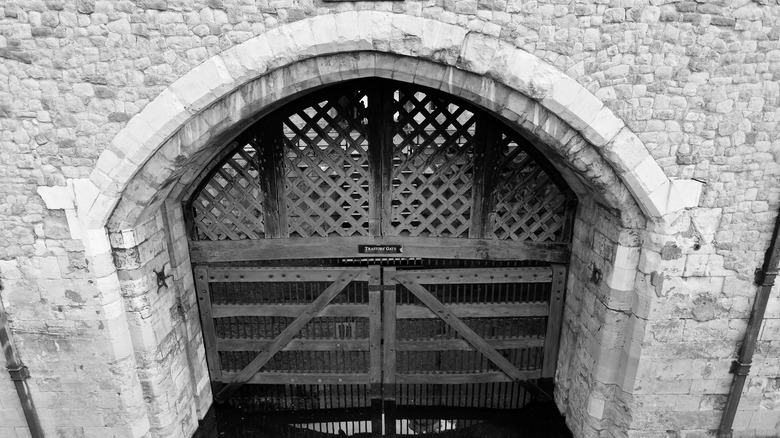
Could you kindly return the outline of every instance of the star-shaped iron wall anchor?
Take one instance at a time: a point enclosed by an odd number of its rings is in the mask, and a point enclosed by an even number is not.
[[[156,276],[156,280],[158,288],[157,293],[159,294],[161,288],[165,287],[167,290],[168,286],[166,279],[174,277],[171,275],[165,275],[165,266],[163,266],[159,272],[153,269],[153,271]]]

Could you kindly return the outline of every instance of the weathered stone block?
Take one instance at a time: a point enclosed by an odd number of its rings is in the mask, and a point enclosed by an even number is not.
[[[495,39],[482,34],[474,33],[470,33],[466,35],[458,61],[458,66],[477,74],[484,74],[489,70],[497,45]]]
[[[602,107],[589,124],[582,132],[584,137],[595,146],[603,146],[609,143],[625,126],[624,122],[620,119],[607,107]]]

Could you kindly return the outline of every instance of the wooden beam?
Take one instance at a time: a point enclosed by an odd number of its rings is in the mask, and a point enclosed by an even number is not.
[[[525,380],[524,373],[519,370],[501,354],[493,348],[481,337],[456,316],[427,290],[423,287],[417,284],[408,276],[397,273],[392,277],[401,283],[421,301],[433,311],[437,316],[454,329],[467,341],[492,362],[509,377],[513,380]]]
[[[552,266],[553,274],[553,278],[551,292],[551,297],[547,328],[545,338],[542,377],[546,378],[550,378],[554,377],[557,361],[563,315],[566,280],[566,266],[556,264]]]
[[[245,383],[256,384],[307,384],[311,385],[346,384],[369,384],[369,373],[292,373],[270,372],[258,372],[251,376]],[[223,372],[223,377],[226,382],[235,381],[238,377],[240,373],[230,372]]]
[[[293,339],[280,350],[283,351],[369,351],[369,341],[364,339]],[[263,351],[267,350],[274,340],[271,339],[217,339],[217,351]]]
[[[548,267],[526,267],[524,268],[479,268],[415,270],[403,270],[404,275],[412,279],[418,284],[463,284],[486,283],[494,284],[499,283],[544,283],[552,281],[552,270]]]
[[[251,377],[256,373],[278,352],[308,323],[358,275],[353,272],[343,272],[328,288],[307,307],[303,313],[299,316],[276,337],[268,348],[256,357],[239,373],[235,376],[233,380],[218,393],[215,398],[218,402],[222,402],[235,392],[239,387],[248,382]]]
[[[380,236],[388,229],[389,219],[391,212],[390,204],[392,193],[391,179],[390,175],[392,170],[393,138],[390,131],[392,124],[392,111],[388,110],[387,96],[382,87],[374,84],[368,87],[367,92],[369,105],[368,112],[368,137],[369,145],[368,149],[369,165],[369,191],[370,195],[369,202],[369,235],[374,236]]]
[[[524,317],[545,316],[549,313],[548,303],[499,303],[495,304],[448,304],[443,306],[451,313],[458,318],[497,318]],[[439,317],[436,313],[427,306],[411,305],[399,305],[397,312],[397,319],[411,319],[434,318]]]
[[[435,374],[431,373],[411,374],[397,374],[397,383],[402,384],[470,384],[487,383],[510,382],[515,381],[502,372],[486,372],[482,373]],[[530,380],[539,378],[541,373],[538,369],[531,371],[519,371],[522,380]]]
[[[549,311],[548,303],[498,303],[496,304],[450,304],[444,305],[456,316],[462,318],[498,318],[547,316]],[[212,306],[212,312],[213,318],[248,316],[255,316],[296,317],[309,305],[304,304],[288,305],[271,304],[267,305],[251,305],[221,304]],[[318,316],[323,317],[369,317],[370,311],[370,305],[360,304],[330,304],[321,311]],[[397,319],[413,319],[434,318],[438,317],[427,307],[416,305],[398,305],[397,310]]]
[[[380,237],[355,237],[297,238],[226,241],[190,241],[191,262],[198,263],[263,260],[367,257],[358,252],[358,245],[401,245],[404,249],[402,254],[372,255],[373,258],[393,257],[416,258],[495,260],[533,260],[557,263],[568,263],[571,243],[540,243],[503,240],[448,238],[427,238],[394,236]]]
[[[475,351],[474,347],[466,341],[458,339],[443,339],[439,340],[399,340],[396,344],[397,351]],[[485,340],[489,345],[496,350],[503,349],[520,349],[540,347],[544,345],[544,340],[540,338],[513,338],[511,339],[505,339]]]
[[[212,306],[210,294],[210,286],[208,282],[208,268],[204,266],[196,266],[194,270],[196,293],[198,300],[198,306],[200,317],[206,355],[207,363],[212,381],[222,381],[217,344],[217,338],[214,324]]]
[[[495,127],[492,118],[483,113],[478,113],[476,124],[476,143],[474,153],[474,175],[472,193],[471,225],[469,231],[469,238],[485,238],[490,232],[490,215],[492,207],[495,182],[499,176],[496,149],[497,144],[501,139],[501,131]]]
[[[419,284],[463,284],[486,283],[494,284],[503,283],[543,283],[552,281],[552,269],[548,267],[515,267],[511,268],[474,268],[452,269],[404,270],[404,274],[412,278]],[[363,268],[329,268],[307,267],[284,268],[276,267],[269,268],[247,267],[210,267],[208,278],[209,282],[275,282],[332,281],[339,271],[353,271],[359,273],[354,281],[368,281],[369,273]]]
[[[308,304],[290,305],[281,305],[277,304],[261,305],[251,305],[221,304],[219,305],[212,305],[213,318],[219,318],[245,316],[257,316],[296,317],[301,314]],[[320,317],[369,317],[369,305],[361,304],[330,304],[323,309],[318,315]]]
[[[397,333],[396,326],[397,322],[396,311],[396,282],[393,276],[396,272],[394,267],[383,268],[383,279],[382,283],[386,288],[383,292],[383,331],[382,366],[382,407],[384,415],[378,431],[383,435],[396,436],[396,430],[395,411],[397,391],[396,384],[396,339]],[[381,436],[377,433],[373,436]]]
[[[369,342],[365,344],[369,347],[371,398],[373,400],[381,400],[382,395],[382,298],[380,288],[374,287],[369,289]],[[377,286],[381,285],[381,276],[382,274],[380,266],[371,266],[369,269],[369,286]]]
[[[284,150],[282,139],[283,134],[282,123],[278,118],[274,118],[262,125],[258,124],[253,127],[256,132],[256,138],[258,153],[258,163],[261,170],[259,177],[263,193],[263,203],[262,207],[264,218],[265,233],[266,237],[274,238],[287,237],[288,233],[285,188],[285,173],[283,156]]]
[[[395,276],[396,270],[392,266],[384,269],[383,284],[390,287],[383,294],[383,393],[383,399],[389,403],[394,404],[396,397],[395,391],[396,381],[396,323],[397,319],[396,310],[396,296],[395,287],[396,283]]]
[[[370,341],[365,339],[292,339],[281,351],[374,351],[369,349]],[[442,339],[440,340],[411,340],[396,341],[396,351],[474,351],[474,347],[464,340],[456,339]],[[265,351],[274,340],[270,339],[223,339],[217,338],[216,346],[218,351]],[[544,338],[512,338],[510,339],[503,339],[485,340],[493,349],[521,349],[539,347],[544,346]],[[381,340],[375,351],[381,352]],[[378,369],[381,373],[381,361]]]
[[[351,272],[357,274],[353,281],[367,281],[369,277],[367,270],[363,267],[357,268],[327,268],[307,267],[281,268],[277,267],[271,268],[243,267],[210,267],[208,281],[213,283],[218,282],[272,282],[276,283],[283,282],[325,281],[331,282],[342,272]]]

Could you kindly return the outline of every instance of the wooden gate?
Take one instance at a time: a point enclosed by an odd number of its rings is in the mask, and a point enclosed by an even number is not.
[[[395,408],[433,406],[510,409],[521,407],[534,394],[541,396],[536,381],[553,377],[562,311],[565,266],[569,258],[576,198],[559,173],[527,136],[475,106],[440,91],[384,79],[364,79],[326,87],[285,104],[248,127],[216,155],[185,195],[184,211],[189,237],[190,258],[194,266],[208,362],[217,399],[258,411]]]
[[[556,264],[552,266],[454,269],[421,269],[372,266],[356,267],[239,268],[199,266],[195,269],[208,363],[218,402],[230,399],[231,403],[256,411],[283,411],[381,407],[392,413],[396,408],[425,406],[511,409],[522,407],[531,396],[544,397],[535,382],[554,374],[566,269]],[[387,428],[392,432],[394,414],[387,414]]]

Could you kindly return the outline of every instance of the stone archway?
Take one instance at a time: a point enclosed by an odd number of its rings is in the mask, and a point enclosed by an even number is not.
[[[114,204],[143,165],[160,151],[168,154],[168,160],[152,160],[151,165],[172,170],[183,140],[189,140],[188,152],[200,151],[199,144],[219,134],[229,137],[228,127],[257,114],[266,106],[289,97],[302,90],[342,80],[370,76],[387,77],[442,89],[495,112],[541,137],[559,145],[558,155],[565,156],[582,151],[577,172],[587,173],[589,164],[599,161],[600,166],[590,166],[590,179],[606,178],[598,172],[615,172],[646,217],[659,217],[693,203],[690,188],[698,187],[698,183],[685,180],[669,180],[641,142],[619,119],[592,94],[574,80],[527,53],[497,39],[429,19],[365,11],[317,17],[274,29],[211,58],[175,82],[129,122],[101,155],[90,180],[101,191],[88,215],[98,221],[118,220]],[[356,33],[344,32],[354,22],[375,24]],[[569,144],[575,131],[589,147],[581,148]],[[326,58],[323,54],[357,52],[355,56]],[[149,191],[155,183],[151,181],[149,187],[136,186],[133,191]],[[371,52],[386,47],[390,57]],[[297,68],[277,68],[300,60]],[[133,219],[127,217],[118,227],[129,226]],[[595,151],[600,158],[582,159]],[[410,44],[390,44],[394,41],[415,41]],[[569,157],[569,162],[574,165],[578,159]],[[338,41],[338,52],[332,45]]]
[[[361,77],[385,77],[441,89],[482,107],[524,130],[580,190],[579,195],[595,201],[580,210],[576,228],[568,309],[562,351],[582,358],[560,367],[559,405],[569,413],[574,432],[593,422],[622,422],[606,404],[625,404],[615,393],[630,393],[643,329],[641,318],[643,301],[633,290],[641,243],[636,231],[648,219],[656,220],[671,212],[696,205],[700,188],[696,181],[669,180],[641,142],[622,122],[591,93],[571,78],[529,54],[495,38],[430,19],[370,11],[352,12],[311,18],[277,28],[216,55],[175,82],[129,122],[102,154],[90,179],[73,181],[67,190],[41,189],[41,195],[67,212],[86,246],[114,324],[113,339],[132,338],[132,349],[121,354],[168,358],[160,361],[137,361],[138,377],[149,398],[143,417],[160,433],[181,420],[185,410],[177,411],[175,421],[163,414],[166,389],[178,383],[163,370],[171,362],[182,362],[176,378],[189,381],[201,411],[210,404],[211,396],[203,380],[208,378],[200,351],[197,318],[188,318],[188,309],[194,306],[181,213],[176,203],[200,170],[232,136],[281,102],[321,85]],[[593,321],[616,328],[612,331],[587,332]],[[179,335],[161,338],[160,325]],[[165,344],[171,339],[184,344],[180,349]],[[160,308],[178,311],[163,318]],[[159,295],[170,287],[178,293]],[[168,357],[173,350],[181,357]]]

